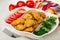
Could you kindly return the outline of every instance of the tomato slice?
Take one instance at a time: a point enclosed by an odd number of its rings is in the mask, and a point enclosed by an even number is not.
[[[26,6],[31,8],[34,7],[35,4],[34,1],[27,1],[26,4]]]
[[[11,15],[10,14],[10,18],[15,20],[23,15],[23,13],[17,13],[19,12],[15,13]]]
[[[17,3],[17,7],[20,7],[25,6],[25,3],[22,1],[18,1]]]
[[[9,19],[4,20],[6,21],[6,23],[10,24],[12,21]]]
[[[16,17],[16,19],[19,18],[20,14],[21,13],[16,12],[18,13],[14,13],[14,14]]]
[[[18,16],[19,14],[19,12],[15,12],[14,15]]]
[[[5,20],[7,24],[8,22],[9,24],[14,20],[16,20],[11,17],[11,16],[9,17]]]
[[[16,16],[12,15],[9,17],[15,20],[17,19]]]
[[[11,22],[22,16],[22,15],[26,12],[22,10],[20,13],[19,10],[9,16],[5,21],[6,21],[6,23],[10,24]]]
[[[13,21],[15,19],[13,19],[9,17],[8,20]]]
[[[18,12],[13,14],[16,15],[17,18],[23,15],[25,11],[16,11]]]
[[[10,4],[9,7],[9,11],[10,11],[16,8],[16,6],[12,4]]]

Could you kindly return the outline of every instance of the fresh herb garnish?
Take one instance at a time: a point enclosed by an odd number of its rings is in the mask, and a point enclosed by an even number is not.
[[[51,17],[47,17],[46,20],[41,23],[41,26],[37,32],[36,30],[32,33],[39,36],[49,32],[52,28],[52,26],[56,24],[56,20],[57,18],[52,16]]]

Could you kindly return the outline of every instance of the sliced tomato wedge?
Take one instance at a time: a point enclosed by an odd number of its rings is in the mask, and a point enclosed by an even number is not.
[[[10,11],[16,8],[16,6],[12,4],[10,4],[9,7],[9,11]]]
[[[33,8],[35,4],[34,1],[27,1],[26,4],[27,7]]]
[[[4,20],[6,21],[6,23],[10,24],[12,21],[9,19]]]
[[[16,16],[14,15],[10,15],[10,18],[14,19],[15,20],[16,20]]]
[[[25,12],[26,11],[24,11],[19,12],[19,10],[9,16],[6,20],[6,23],[10,24],[11,22],[22,16]]]
[[[22,1],[18,1],[17,3],[17,7],[20,7],[25,6],[25,2]]]
[[[17,12],[15,12],[14,15],[18,16],[20,14]]]
[[[8,20],[13,21],[15,19],[13,19],[9,17]]]

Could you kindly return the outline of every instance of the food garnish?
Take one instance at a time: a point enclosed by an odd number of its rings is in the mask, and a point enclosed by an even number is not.
[[[56,17],[50,16],[52,17],[48,17],[45,19],[46,20],[42,22],[40,26],[39,30],[36,30],[32,33],[39,36],[49,32],[52,28],[52,25],[53,27],[56,23]]]
[[[17,7],[20,7],[25,6],[25,2],[22,1],[18,1],[17,3]]]
[[[9,11],[10,11],[16,8],[16,5],[10,4],[9,7]]]
[[[34,1],[27,1],[26,4],[27,7],[33,8],[35,5]]]
[[[6,23],[10,24],[12,22],[23,15],[24,14],[24,10],[23,12],[20,12],[19,10],[9,16],[5,21],[6,21]]]

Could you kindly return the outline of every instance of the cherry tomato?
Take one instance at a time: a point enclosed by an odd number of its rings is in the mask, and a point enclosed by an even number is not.
[[[17,7],[20,7],[25,6],[25,3],[22,1],[18,1],[17,3]]]
[[[9,11],[10,11],[16,8],[16,6],[12,4],[10,4],[9,7]]]
[[[26,4],[26,6],[31,8],[34,7],[35,4],[34,1],[27,1]]]

